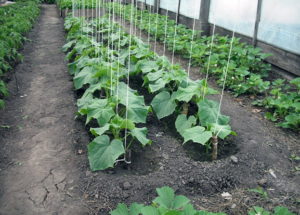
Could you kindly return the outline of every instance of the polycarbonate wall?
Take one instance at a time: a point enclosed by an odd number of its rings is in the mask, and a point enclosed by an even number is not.
[[[145,3],[146,1],[146,4],[154,6],[154,0],[139,0],[137,1]]]
[[[198,19],[200,16],[200,10],[201,0],[181,0],[180,14],[181,14],[188,17]]]
[[[257,36],[258,40],[265,42],[293,53],[300,54],[300,0],[262,0],[261,19],[258,28],[258,32]],[[254,32],[257,10],[258,0],[210,0],[209,22],[229,30],[234,31],[247,36],[252,37],[254,36]],[[190,18],[198,19],[200,16],[200,10],[201,0],[181,0],[180,14]],[[178,12],[178,4],[179,0],[160,0],[160,8],[174,12]],[[146,0],[148,4],[154,5],[154,0]],[[138,1],[145,2],[144,0],[140,0]]]
[[[146,0],[146,2],[149,6],[150,5],[154,6],[154,0]]]
[[[254,29],[256,17],[257,6],[258,0],[229,0],[231,1],[225,0],[211,0],[209,19],[209,22],[230,30],[235,31],[244,35],[252,37],[254,33]]]
[[[170,11],[175,12],[177,13],[178,9],[178,6],[179,0],[160,0],[160,8]]]
[[[275,45],[283,49],[290,51],[294,53],[300,54],[300,0],[263,0],[261,18],[258,31],[258,39],[265,42]]]

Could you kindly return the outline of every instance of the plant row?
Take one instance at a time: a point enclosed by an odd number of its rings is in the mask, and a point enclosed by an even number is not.
[[[182,195],[175,195],[174,190],[169,187],[164,187],[156,189],[158,196],[153,201],[151,205],[145,205],[137,203],[132,203],[129,207],[125,204],[118,204],[117,208],[110,212],[111,215],[172,215],[226,215],[226,213],[215,213],[202,210],[196,210],[190,202],[188,198]],[[248,213],[248,215],[296,215],[284,207],[278,206],[274,208],[274,212],[272,213],[260,207],[253,207]]]
[[[102,4],[103,4],[104,0],[60,0],[56,0],[56,2],[58,6],[61,10],[68,9],[75,9],[92,8],[96,8],[96,4]],[[98,1],[98,3],[96,2]]]
[[[201,144],[212,150],[212,160],[217,158],[218,138],[223,139],[234,133],[229,124],[229,117],[221,114],[219,103],[205,98],[210,94],[216,94],[216,91],[208,87],[205,80],[194,81],[189,79],[186,72],[180,66],[171,64],[167,59],[156,54],[138,38],[128,34],[118,25],[107,18],[103,18],[89,21],[77,18],[66,18],[65,27],[68,32],[68,42],[64,47],[64,51],[68,51],[67,58],[73,62],[69,64],[71,74],[74,75],[74,84],[76,89],[84,89],[84,95],[78,100],[79,114],[86,116],[86,123],[90,123],[92,119],[96,120],[97,128],[91,128],[92,135],[98,136],[88,146],[89,159],[92,170],[98,170],[112,167],[121,154],[126,154],[136,138],[144,146],[152,142],[146,138],[147,128],[137,128],[135,123],[145,123],[148,113],[153,110],[159,120],[172,115],[176,116],[175,127],[185,142],[191,141]],[[129,84],[130,78],[140,78],[144,81],[142,87],[146,88],[152,97],[151,107],[145,105],[143,96],[138,95],[138,92],[130,88]],[[126,140],[130,140],[130,144],[124,147]],[[117,123],[121,123],[115,131]],[[110,161],[108,166],[107,161]]]
[[[35,19],[39,16],[39,9],[37,1],[19,1],[15,3],[8,6],[0,7],[0,64],[0,108],[4,108],[4,103],[3,98],[8,95],[8,91],[5,83],[2,79],[5,73],[12,69],[12,64],[18,61],[22,60],[22,55],[17,51],[22,47],[24,42],[27,38],[23,35],[31,29]]]
[[[264,59],[270,55],[265,54],[259,49],[240,42],[238,38],[230,38],[226,36],[212,35],[214,36],[201,36],[201,32],[196,30],[194,31],[181,24],[177,25],[174,21],[163,15],[153,14],[146,10],[142,11],[137,9],[131,5],[122,5],[118,3],[111,3],[106,6],[111,12],[113,11],[142,30],[147,32],[151,36],[162,42],[169,50],[181,55],[185,58],[191,60],[191,64],[202,67],[201,71],[214,75],[217,79],[217,83],[221,86],[225,83],[225,87],[237,96],[242,94],[259,95],[263,95],[264,99],[254,102],[270,110],[266,115],[267,118],[277,122],[280,127],[295,129],[300,129],[300,96],[299,92],[300,88],[300,77],[289,82],[279,79],[272,81],[265,81],[271,68],[269,64],[264,63]],[[228,65],[228,56],[230,52],[231,54]]]

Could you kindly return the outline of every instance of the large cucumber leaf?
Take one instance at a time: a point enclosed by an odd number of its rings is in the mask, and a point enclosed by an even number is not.
[[[148,129],[145,127],[141,128],[135,128],[131,131],[131,135],[134,137],[144,146],[148,144],[151,144],[152,141],[147,138],[147,135]]]
[[[181,135],[182,137],[185,130],[190,128],[195,125],[197,120],[194,116],[189,116],[191,117],[187,118],[187,115],[183,114],[179,114],[175,122],[175,126],[177,130]]]
[[[187,129],[184,130],[182,135],[184,139],[184,143],[185,143],[190,140],[191,140],[194,142],[199,143],[203,145],[204,145],[210,140],[213,135],[214,134],[210,131],[206,131],[205,127],[197,126]]]
[[[215,90],[211,88],[207,87],[205,80],[201,80],[195,81],[189,80],[186,87],[179,87],[179,88],[174,94],[174,98],[178,100],[178,101],[182,101],[187,102],[191,101],[193,97],[195,97],[199,100],[201,96],[205,95],[218,94],[218,91]]]
[[[151,104],[158,118],[160,119],[170,115],[174,112],[176,107],[176,103],[174,99],[171,97],[169,92],[164,91],[162,92],[161,92],[154,97]]]
[[[109,136],[105,135],[101,136],[99,136],[94,139],[88,146],[88,157],[90,165],[92,171],[103,170],[113,166],[120,155],[124,154],[125,150],[122,141],[115,139],[110,142],[110,140]]]
[[[92,66],[87,66],[83,68],[79,73],[75,75],[74,79],[74,83],[75,89],[79,89],[83,87],[86,84],[93,84],[97,80],[94,76],[96,71],[94,70]]]
[[[219,103],[212,100],[204,99],[197,104],[199,109],[198,114],[199,119],[202,126],[207,126],[212,123],[216,123],[222,125],[228,125],[230,120],[231,119],[227,116],[220,114],[222,113],[218,113],[219,111]]]
[[[128,85],[123,82],[119,82],[117,89],[115,91],[117,92],[114,94],[117,94],[121,104],[125,106],[127,108],[128,114],[128,119],[129,119],[136,123],[145,123],[149,110],[149,106],[146,106],[144,101],[144,97],[136,95],[137,92],[129,87],[128,86]]]

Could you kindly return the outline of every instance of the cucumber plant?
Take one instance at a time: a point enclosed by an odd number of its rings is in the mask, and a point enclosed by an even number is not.
[[[182,195],[176,195],[173,189],[169,187],[165,186],[166,187],[157,188],[156,191],[158,195],[153,201],[151,205],[146,205],[137,203],[133,203],[129,206],[123,203],[119,203],[116,208],[110,212],[110,215],[226,215],[226,213],[218,212],[216,213],[203,210],[199,210],[195,209],[190,200],[186,197]],[[249,210],[248,215],[295,215],[295,213],[290,212],[287,207],[278,206],[274,208],[274,213],[269,212],[263,208],[255,206]]]
[[[131,204],[129,207],[125,204],[118,204],[116,209],[110,212],[111,215],[167,215],[227,215],[224,213],[215,213],[202,210],[196,210],[190,202],[188,198],[182,195],[176,195],[173,189],[169,187],[163,187],[161,188],[157,188],[156,191],[158,195],[153,201],[151,205],[146,205],[135,203]]]

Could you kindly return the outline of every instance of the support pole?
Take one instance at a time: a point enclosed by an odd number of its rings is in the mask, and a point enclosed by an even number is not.
[[[177,11],[176,24],[179,24],[180,8],[181,6],[181,0],[178,0],[178,6]]]
[[[160,0],[155,0],[154,3],[155,12],[158,13],[160,12]]]
[[[199,16],[200,24],[200,30],[201,30],[203,35],[209,35],[210,33],[209,15],[210,11],[210,0],[201,0],[200,11],[200,18]]]
[[[256,17],[254,29],[254,32],[252,40],[252,45],[255,46],[257,45],[257,39],[258,29],[261,17],[261,16],[262,0],[258,0],[257,8]]]

